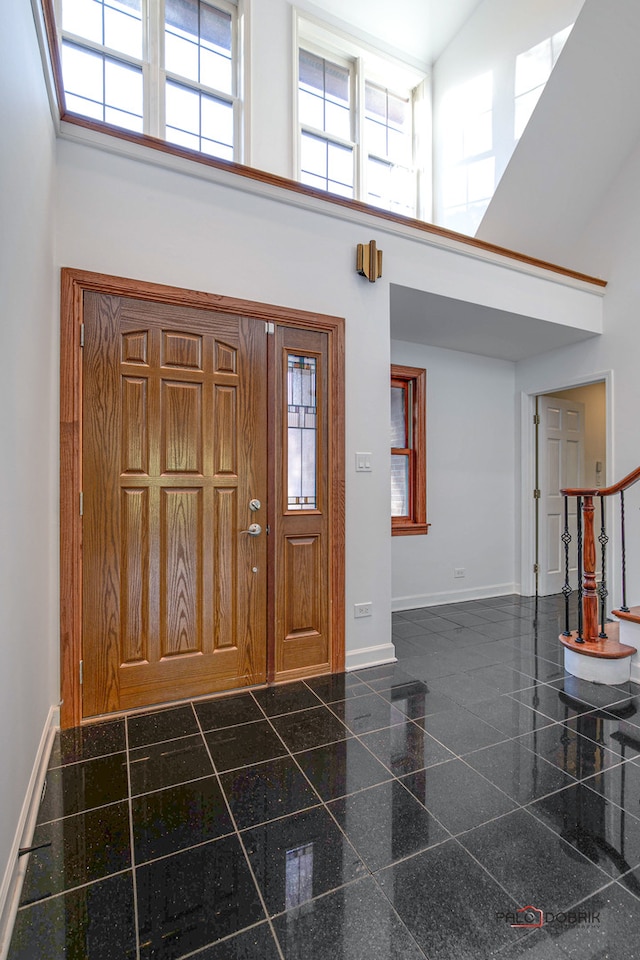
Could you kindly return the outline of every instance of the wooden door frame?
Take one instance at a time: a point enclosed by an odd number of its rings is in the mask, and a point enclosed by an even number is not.
[[[60,713],[62,729],[77,726],[83,722],[80,675],[82,655],[82,520],[80,512],[80,493],[82,489],[82,375],[81,334],[83,319],[83,296],[86,291],[240,315],[284,325],[326,332],[328,336],[329,380],[332,386],[328,396],[329,460],[329,487],[332,493],[329,506],[329,528],[331,532],[330,597],[331,646],[330,663],[332,672],[343,672],[345,660],[345,412],[344,377],[345,335],[343,318],[142,281],[63,267],[61,276],[60,451],[60,673],[61,695]],[[268,596],[275,587],[269,577]],[[273,644],[272,635],[267,642],[269,650]],[[273,607],[269,599],[268,612]]]

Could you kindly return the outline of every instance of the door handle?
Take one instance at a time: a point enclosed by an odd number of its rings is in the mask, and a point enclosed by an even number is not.
[[[252,523],[247,530],[240,531],[241,534],[247,534],[255,537],[260,535],[262,531],[261,525],[257,523]]]

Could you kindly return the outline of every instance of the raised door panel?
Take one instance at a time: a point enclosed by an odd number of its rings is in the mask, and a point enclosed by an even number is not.
[[[323,587],[325,580],[322,569],[323,553],[321,535],[289,536],[285,540],[285,578],[291,589],[286,590],[283,634],[282,639],[282,662],[285,669],[295,669],[328,662],[328,637],[326,632]]]
[[[192,488],[188,489],[165,489],[161,491],[160,556],[160,657],[165,658],[189,653],[204,652],[206,641],[203,626],[203,565],[202,561],[203,545],[203,489]]]

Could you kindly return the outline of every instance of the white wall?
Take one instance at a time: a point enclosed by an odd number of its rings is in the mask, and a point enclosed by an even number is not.
[[[487,72],[491,72],[493,80],[493,151],[496,168],[496,183],[500,180],[514,149],[514,91],[516,57],[573,23],[585,0],[483,0],[434,65],[432,77],[434,120],[434,222],[474,235],[477,223],[470,218],[447,222],[443,212],[443,181],[447,165],[443,149],[444,132],[447,122],[446,95],[457,87]]]
[[[0,32],[0,124],[3,132],[0,147],[0,354],[4,362],[0,384],[0,443],[3,467],[0,476],[0,763],[2,770],[2,794],[0,800],[0,884],[9,857],[31,771],[50,705],[57,702],[57,477],[56,312],[54,291],[52,202],[54,137],[29,2],[14,2],[3,8],[3,28]]]
[[[394,610],[514,592],[514,436],[514,396],[515,372],[513,363],[455,351],[392,340],[391,362],[427,368],[427,519],[431,526],[427,536],[392,537],[392,601]],[[465,568],[465,578],[454,578],[454,568]]]
[[[640,379],[637,366],[640,355],[640,328],[637,321],[640,310],[640,277],[637,260],[637,239],[640,227],[640,145],[639,143],[609,191],[604,197],[598,211],[582,232],[576,254],[585,265],[600,265],[609,282],[604,301],[604,331],[603,336],[517,365],[517,389],[527,393],[554,390],[571,382],[601,379],[607,371],[612,371],[612,401],[608,416],[612,427],[609,449],[612,455],[607,464],[607,485],[617,481],[640,465]],[[634,603],[640,599],[640,490],[637,485],[627,496],[627,551],[629,598]],[[619,576],[612,566],[614,585],[611,600],[619,604]],[[613,526],[611,532],[616,545],[617,531]]]
[[[248,70],[249,136],[244,162],[256,168],[287,177],[294,177],[293,148],[293,129],[291,114],[294,92],[293,20],[291,3],[285,0],[248,0],[244,5],[247,12],[247,35],[250,44],[245,52],[251,62]]]

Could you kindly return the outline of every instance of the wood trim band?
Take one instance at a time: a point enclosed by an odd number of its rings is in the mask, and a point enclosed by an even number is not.
[[[343,672],[345,663],[345,447],[344,390],[345,324],[342,318],[169,286],[68,268],[61,270],[60,465],[60,610],[61,725],[63,729],[82,724],[82,708],[79,669],[82,653],[82,526],[78,495],[82,488],[82,359],[80,343],[84,290],[90,290],[110,295],[149,300],[243,315],[288,325],[327,331],[329,343],[329,372],[334,384],[329,396],[329,416],[332,423],[329,476],[333,505],[330,519],[332,672]]]
[[[473,249],[501,256],[507,259],[551,272],[561,276],[603,288],[607,287],[607,281],[485,241],[424,221],[394,213],[362,202],[334,195],[287,178],[238,163],[216,159],[191,150],[174,145],[153,137],[120,129],[109,124],[95,121],[65,112],[61,114],[61,120],[87,129],[96,131],[170,155],[189,160],[242,177],[284,189],[290,192],[313,198],[382,220],[414,229],[418,232],[438,238],[457,242]]]
[[[62,728],[78,726],[82,718],[81,693],[79,679],[79,665],[82,658],[82,620],[82,522],[80,514],[79,493],[82,488],[81,466],[82,462],[81,436],[82,408],[82,360],[80,348],[80,334],[82,319],[82,285],[71,271],[63,270],[61,277],[61,355],[60,378],[60,649],[60,671],[61,693],[60,716]]]
[[[192,161],[219,170],[276,187],[379,219],[415,229],[419,233],[459,243],[468,247],[551,272],[561,276],[603,288],[607,286],[607,280],[598,278],[439,226],[424,221],[383,210],[360,201],[340,197],[308,186],[291,179],[237,163],[206,156],[196,151],[189,150],[148,135],[133,133],[104,122],[95,121],[67,111],[65,102],[60,53],[58,45],[53,0],[41,0],[43,9],[50,55],[61,121],[101,133],[173,156]]]
[[[581,488],[568,488],[560,490],[560,493],[566,496],[609,496],[625,490],[640,480],[640,466],[616,483],[609,487],[593,489]]]
[[[62,70],[62,65],[57,33],[55,12],[53,0],[42,0],[42,9],[48,47],[55,88],[56,97],[61,118],[66,114],[66,103]]]

